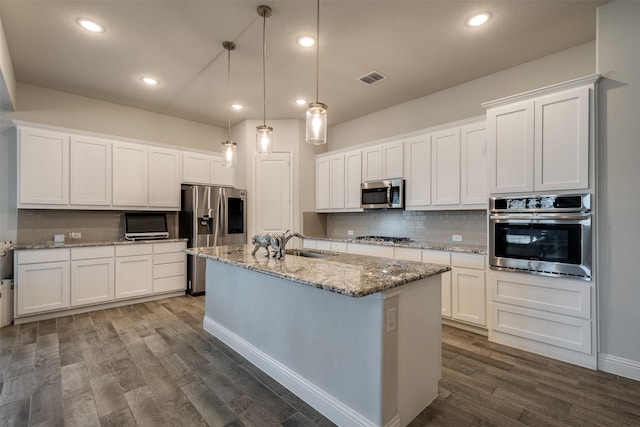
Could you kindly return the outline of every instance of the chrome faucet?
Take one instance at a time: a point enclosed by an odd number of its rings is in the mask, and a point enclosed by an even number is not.
[[[295,232],[291,234],[287,235],[290,230],[287,230],[282,234],[278,236],[279,244],[279,248],[276,249],[276,253],[274,255],[275,258],[280,259],[285,256],[285,251],[286,245],[289,240],[294,237],[305,239],[307,237],[299,233]]]

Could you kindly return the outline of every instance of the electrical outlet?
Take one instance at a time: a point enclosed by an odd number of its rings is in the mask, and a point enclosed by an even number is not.
[[[397,311],[395,307],[388,309],[387,314],[386,324],[386,328],[387,332],[390,332],[396,329],[397,319]]]
[[[354,235],[354,231],[352,230],[348,230],[347,233],[349,236],[353,236]]]
[[[457,242],[462,242],[462,235],[458,235],[454,234],[453,236],[452,234],[452,241]]]
[[[70,232],[69,235],[70,238],[73,239],[80,239],[81,237],[81,232]]]

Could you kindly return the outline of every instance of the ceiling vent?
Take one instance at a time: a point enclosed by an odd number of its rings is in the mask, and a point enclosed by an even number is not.
[[[359,80],[365,84],[370,85],[375,83],[385,78],[385,76],[375,71],[372,72],[357,79]]]

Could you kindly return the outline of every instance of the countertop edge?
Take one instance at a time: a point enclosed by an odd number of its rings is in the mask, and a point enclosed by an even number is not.
[[[467,246],[457,246],[438,243],[423,243],[419,242],[397,243],[381,242],[361,241],[354,239],[345,239],[325,237],[307,236],[306,238],[310,240],[320,240],[336,242],[351,243],[371,245],[391,247],[409,248],[418,249],[426,249],[450,252],[456,252],[476,254],[487,255],[488,251],[487,247],[471,245]]]
[[[163,239],[141,240],[132,241],[126,240],[108,241],[63,243],[45,242],[30,244],[15,244],[9,249],[16,250],[48,249],[71,248],[85,247],[108,246],[126,245],[139,244],[166,243],[182,242],[186,242],[189,240],[185,238],[174,238],[172,239]]]

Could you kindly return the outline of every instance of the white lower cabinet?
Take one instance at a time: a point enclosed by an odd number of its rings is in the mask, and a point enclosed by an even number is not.
[[[441,274],[441,282],[442,316],[448,318],[452,318],[451,297],[451,271]],[[451,265],[451,255],[449,252],[426,249],[422,251],[422,262],[428,263],[441,264],[449,266]]]
[[[186,242],[176,242],[174,243],[157,243],[153,245],[153,294],[159,293],[186,290],[186,255],[182,250],[186,248]]]
[[[127,245],[116,247],[116,256],[115,261],[116,275],[115,298],[118,299],[149,295],[153,292],[153,244],[142,244],[140,245]]]
[[[71,251],[71,306],[74,307],[92,304],[112,301],[114,299],[115,285],[114,251],[113,246],[103,246],[105,247],[73,248]]]
[[[351,254],[360,255],[381,257],[388,258],[394,258],[394,246],[388,246],[372,245],[356,243],[347,243],[347,253]]]
[[[47,250],[17,251],[15,260],[16,266],[16,284],[15,288],[16,302],[15,306],[17,316],[64,309],[68,308],[70,303],[70,284],[69,249],[52,249]]]
[[[486,326],[486,300],[485,267],[486,257],[483,255],[460,253],[452,253],[452,278],[451,282],[452,316],[453,319],[467,322],[480,326]]]

